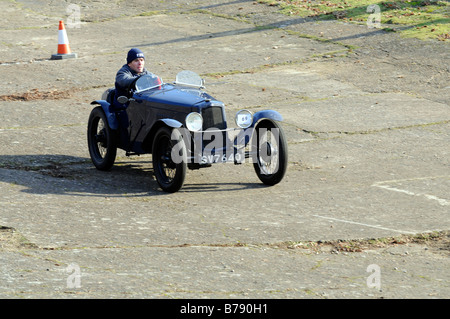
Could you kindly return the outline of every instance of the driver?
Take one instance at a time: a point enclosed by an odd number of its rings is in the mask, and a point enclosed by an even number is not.
[[[144,54],[140,49],[136,48],[132,48],[127,55],[127,64],[123,65],[116,74],[115,85],[114,105],[122,107],[124,106],[117,101],[118,96],[129,96],[129,92],[131,84],[141,76],[145,74],[149,74],[151,73],[144,68],[145,63],[145,59]]]

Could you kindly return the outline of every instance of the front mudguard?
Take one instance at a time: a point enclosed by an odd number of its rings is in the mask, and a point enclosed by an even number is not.
[[[253,137],[255,133],[255,130],[259,123],[264,121],[275,122],[273,123],[283,121],[283,117],[279,112],[272,110],[264,110],[254,113],[252,123],[248,128],[242,129],[235,129],[239,131],[238,135],[234,139],[235,148],[241,148],[236,145],[244,146],[244,147],[248,146]]]
[[[251,148],[256,149],[255,142],[256,144],[255,136],[257,137],[256,129],[260,124],[264,126],[263,122],[272,122],[275,127],[282,128],[274,122],[279,122],[283,121],[283,117],[279,112],[272,110],[261,110],[263,111],[256,112],[253,116],[253,120],[252,125],[247,129],[243,131],[248,132],[244,136],[245,138],[244,143],[245,147],[251,146]],[[253,156],[251,155],[256,155],[256,152],[250,151],[246,153],[246,158]]]
[[[102,108],[106,116],[108,123],[109,127],[114,130],[117,130],[119,126],[119,122],[115,113],[110,111],[110,105],[107,101],[103,100],[96,100],[92,102],[91,101],[91,105],[100,105]]]
[[[267,119],[274,121],[283,121],[283,117],[282,116],[279,112],[272,110],[261,110],[263,111],[256,112],[253,116],[253,122],[251,126],[253,127],[257,126],[256,125],[260,120]]]

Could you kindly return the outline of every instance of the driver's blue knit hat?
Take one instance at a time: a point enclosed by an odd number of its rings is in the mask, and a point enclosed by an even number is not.
[[[145,60],[144,54],[140,49],[136,48],[132,48],[128,53],[127,58],[127,63],[129,63],[138,58],[144,58]]]

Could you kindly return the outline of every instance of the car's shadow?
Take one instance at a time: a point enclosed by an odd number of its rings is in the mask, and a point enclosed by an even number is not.
[[[83,196],[120,197],[132,197],[169,195],[160,189],[158,184],[153,175],[151,156],[118,159],[110,171],[100,171],[95,168],[89,158],[63,155],[0,155],[0,182],[23,188],[19,191],[34,194],[53,194]],[[196,184],[194,178],[197,171],[188,172],[188,175],[184,185],[180,192],[194,193],[199,192],[223,192],[266,187],[258,183],[246,183],[241,181],[231,182],[221,182],[220,179]]]

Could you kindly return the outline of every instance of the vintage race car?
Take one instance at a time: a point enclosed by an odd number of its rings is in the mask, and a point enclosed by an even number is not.
[[[247,160],[252,161],[256,174],[264,184],[275,185],[283,179],[287,168],[287,145],[283,131],[279,123],[283,118],[278,112],[271,110],[263,110],[253,114],[247,110],[241,110],[235,115],[236,128],[228,128],[225,113],[225,104],[215,99],[204,91],[204,81],[193,71],[182,71],[177,75],[174,83],[164,83],[160,77],[150,74],[139,77],[134,83],[129,95],[118,97],[118,103],[113,103],[114,89],[107,90],[103,95],[101,100],[96,100],[90,103],[97,106],[91,111],[88,123],[87,137],[90,156],[95,167],[100,170],[110,170],[114,164],[118,147],[128,155],[152,154],[152,159],[154,174],[159,185],[165,192],[176,192],[183,186],[187,169],[197,169],[211,166],[216,163],[232,162],[239,165]]]

